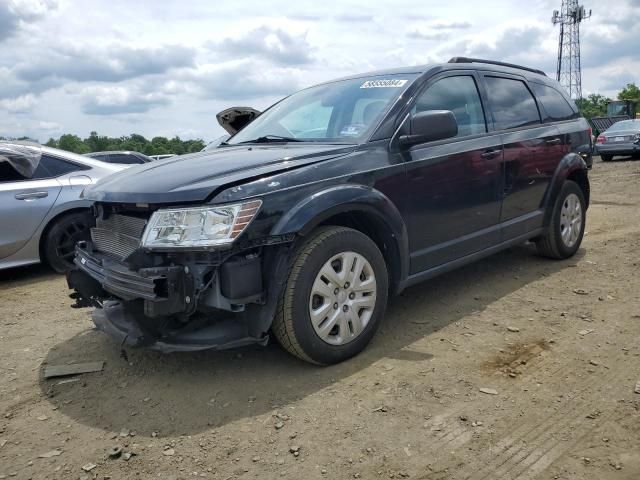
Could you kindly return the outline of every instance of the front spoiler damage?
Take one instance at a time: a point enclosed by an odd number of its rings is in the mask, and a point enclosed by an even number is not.
[[[178,329],[165,331],[159,336],[148,331],[140,324],[138,315],[132,313],[125,308],[122,302],[115,300],[108,300],[103,303],[102,308],[96,308],[92,314],[92,319],[97,329],[109,335],[123,346],[134,347],[143,347],[165,353],[210,350],[222,350],[255,344],[266,345],[269,337],[257,338],[247,336],[243,323],[233,319],[220,320],[206,325],[199,325],[200,328]]]
[[[217,283],[225,284],[217,278],[206,292],[198,291],[194,285],[198,284],[191,269],[178,266],[147,268],[131,270],[125,265],[92,250],[91,244],[84,243],[76,246],[75,269],[67,273],[67,284],[76,292],[71,296],[77,300],[77,306],[93,306],[92,319],[97,329],[108,334],[123,346],[134,347],[143,347],[167,353],[180,351],[219,350],[254,344],[266,345],[269,338],[267,334],[270,323],[267,318],[271,315],[270,301],[267,306],[251,305],[252,309],[238,313],[216,309],[198,311],[198,301],[206,305],[211,292]],[[240,267],[232,269],[240,272]]]

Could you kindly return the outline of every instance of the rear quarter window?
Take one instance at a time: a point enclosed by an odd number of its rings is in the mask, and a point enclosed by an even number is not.
[[[535,83],[531,83],[531,86],[540,103],[541,103],[546,114],[544,122],[570,120],[578,117],[578,114],[568,101],[564,97],[561,93],[552,87],[545,85]]]
[[[90,167],[78,164],[47,155],[42,155],[39,163],[32,177],[28,178],[22,176],[6,162],[0,162],[0,183],[5,183],[9,182],[35,180],[54,178],[73,172],[78,171],[89,170]]]

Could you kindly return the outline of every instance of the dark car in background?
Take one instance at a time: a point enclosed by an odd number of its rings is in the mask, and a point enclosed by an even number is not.
[[[104,162],[116,164],[129,165],[147,163],[153,161],[153,159],[139,152],[131,151],[104,151],[100,152],[95,152],[84,154],[87,156]]]
[[[412,285],[517,244],[533,240],[542,255],[562,260],[575,254],[582,242],[590,193],[587,164],[592,152],[580,152],[580,146],[591,145],[590,128],[558,83],[536,70],[487,60],[456,58],[445,64],[401,68],[354,76],[311,87],[285,98],[257,116],[217,148],[135,168],[113,176],[86,190],[85,197],[94,201],[95,224],[89,240],[76,246],[76,269],[67,276],[80,305],[94,305],[93,323],[126,346],[145,346],[162,351],[217,349],[267,342],[271,332],[286,350],[306,361],[324,365],[343,361],[365,348],[383,319],[388,297]]]
[[[635,158],[640,158],[640,119],[618,121],[598,136],[596,142],[596,150],[603,161],[611,161],[614,156],[632,156]]]

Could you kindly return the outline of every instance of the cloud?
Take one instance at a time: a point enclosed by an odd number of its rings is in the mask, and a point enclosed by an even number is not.
[[[427,22],[414,23],[407,28],[406,32],[406,36],[411,39],[432,40],[445,40],[451,37],[454,30],[463,30],[471,28],[472,24],[466,21],[453,21],[442,19],[438,19]]]
[[[19,31],[21,25],[39,20],[49,12],[58,8],[58,0],[4,0],[0,2],[0,42],[4,41],[13,36]]]
[[[149,91],[141,86],[105,85],[86,86],[81,92],[82,102],[82,111],[87,114],[92,115],[106,115],[140,113],[145,113],[156,107],[165,106],[170,103],[170,97],[163,92]]]
[[[280,28],[275,28],[265,25],[249,31],[242,35],[227,38],[216,44],[209,44],[212,49],[227,58],[243,58],[256,57],[267,60],[280,65],[301,65],[311,63],[313,59],[311,55],[312,48],[308,41],[306,32],[298,34],[288,32]]]
[[[196,70],[186,73],[180,78],[191,83],[197,88],[199,96],[205,98],[223,100],[249,100],[261,97],[268,97],[286,95],[300,88],[299,73],[295,68],[275,68],[263,62],[256,62],[252,60],[242,60],[221,65],[210,64],[201,66]]]
[[[432,22],[428,25],[430,29],[441,30],[462,30],[469,29],[473,26],[469,21],[456,21],[443,19],[439,19]]]
[[[352,13],[344,13],[342,14],[337,14],[332,17],[337,21],[350,23],[373,22],[375,17],[372,15]]]
[[[52,78],[63,79],[81,82],[98,81],[105,82],[116,82],[146,75],[166,73],[169,69],[193,66],[195,57],[195,50],[187,47],[172,45],[166,45],[161,47],[151,48],[136,48],[119,46],[106,48],[93,48],[89,46],[67,46],[48,49],[39,56],[17,66],[15,70],[18,78],[28,82],[36,82]]]
[[[450,33],[441,31],[431,31],[431,30],[419,27],[410,27],[406,33],[407,37],[414,39],[431,40],[444,40],[450,37]]]
[[[26,94],[16,98],[12,98],[0,99],[0,109],[4,109],[11,113],[22,113],[30,111],[37,103],[36,97],[32,94]]]

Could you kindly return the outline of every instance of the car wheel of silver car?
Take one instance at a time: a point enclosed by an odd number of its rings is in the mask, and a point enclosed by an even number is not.
[[[87,212],[73,212],[56,218],[48,228],[43,240],[43,252],[45,261],[50,265],[52,269],[59,273],[63,273],[74,267],[73,261],[75,254],[75,245],[82,240],[88,240],[90,237],[90,229],[94,221],[92,216]]]
[[[357,354],[369,343],[384,315],[388,293],[388,275],[384,258],[376,245],[370,238],[358,231],[342,227],[326,227],[315,232],[298,250],[281,297],[272,330],[279,342],[286,350],[304,360],[318,364],[331,364],[340,362]]]
[[[547,234],[537,240],[537,247],[540,254],[552,258],[563,259],[574,255],[580,246],[584,233],[586,218],[586,204],[583,192],[577,183],[570,181],[566,181],[557,199],[552,213],[551,220]]]
[[[600,156],[602,161],[605,162],[607,162],[612,161],[613,157],[613,155],[601,154]]]

